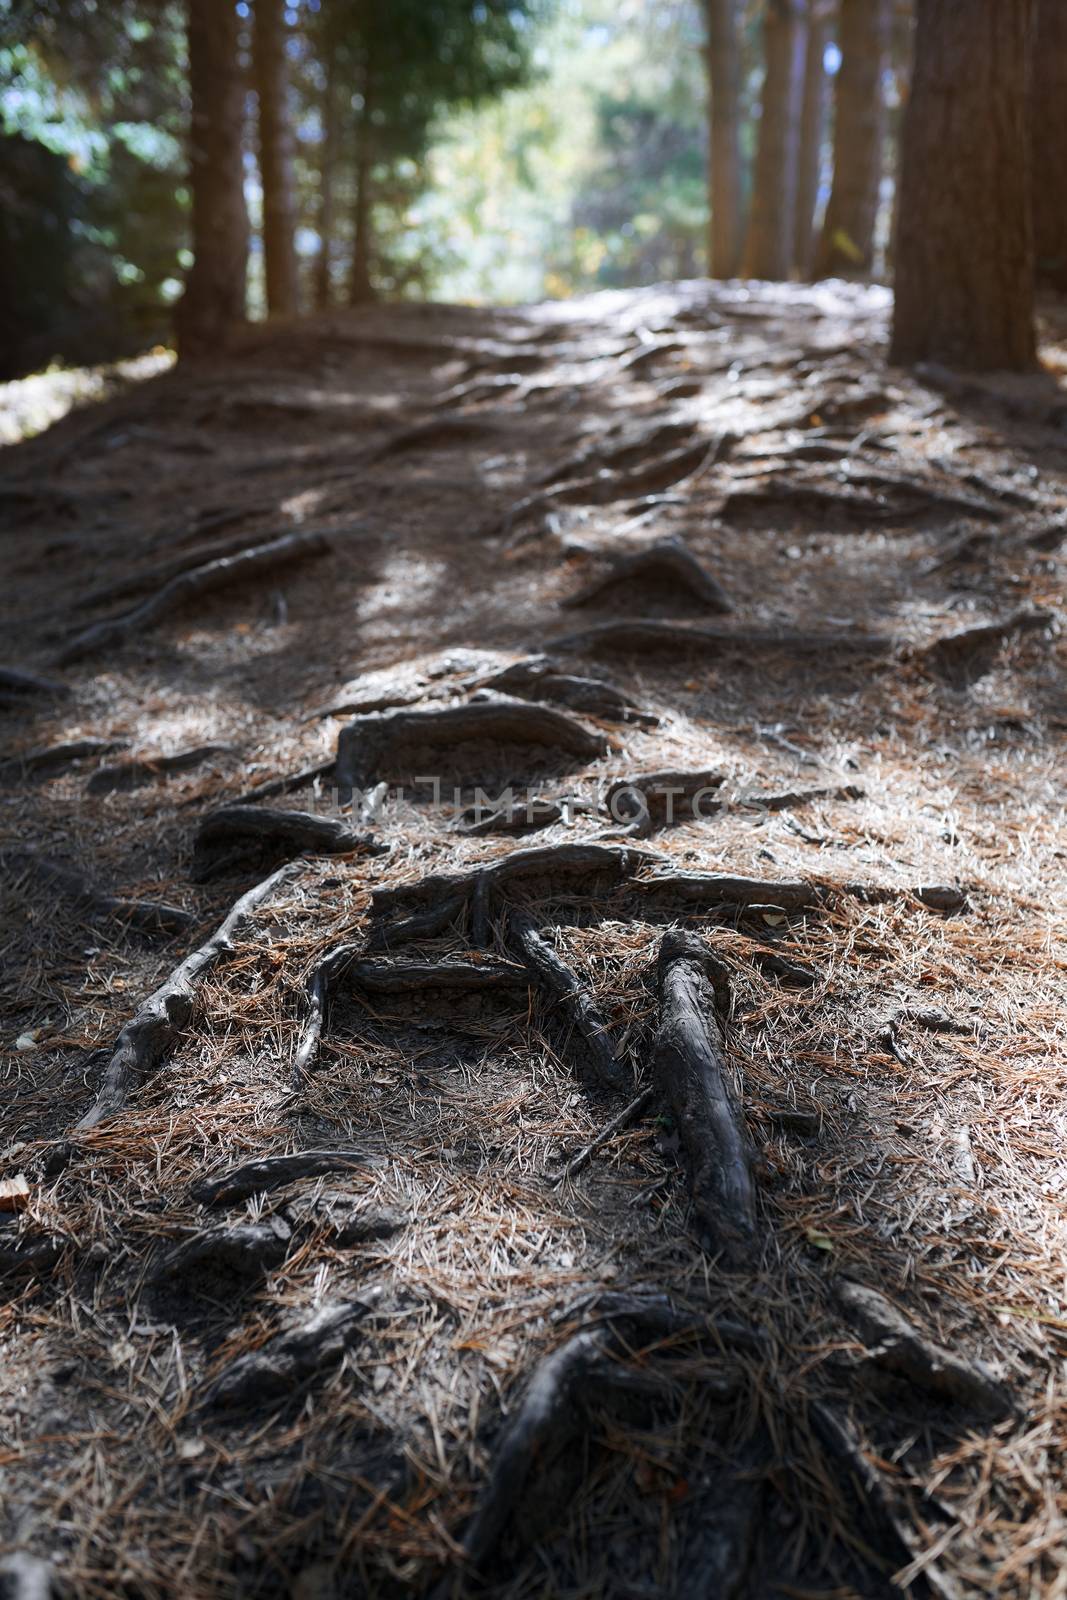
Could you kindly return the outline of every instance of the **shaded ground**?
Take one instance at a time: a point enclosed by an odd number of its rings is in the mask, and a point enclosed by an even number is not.
[[[10,757],[93,737],[124,747],[53,768],[3,768],[5,1081],[0,1179],[27,1175],[29,1196],[0,1235],[2,1540],[50,1560],[61,1592],[82,1595],[881,1595],[900,1584],[945,1595],[1062,1593],[1064,1582],[1064,752],[1067,700],[1062,620],[1067,455],[1061,329],[1047,328],[1048,376],[999,385],[883,369],[884,302],[876,291],[735,289],[690,284],[509,313],[397,307],[255,334],[218,370],[168,373],[72,416],[2,459],[4,661],[62,681],[66,699],[9,691],[2,715]],[[514,956],[510,908],[523,903],[593,993],[630,1074],[646,1075],[657,1018],[655,955],[669,923],[703,933],[732,975],[726,1058],[754,1151],[758,1233],[729,1257],[690,1207],[676,1122],[658,1099],[564,1182],[553,1176],[635,1092],[590,1087],[582,1041],[537,990],[336,995],[316,1062],[295,1075],[308,976],[336,945],[374,935],[369,892],[542,845],[619,833],[599,799],[606,780],[649,770],[721,771],[723,806],[640,839],[675,868],[769,880],[755,904],[647,890],[662,862],[605,885],[539,875],[489,903],[489,956]],[[121,1023],[263,873],[237,863],[205,883],[190,879],[198,819],[261,782],[330,760],[351,710],[466,702],[495,668],[548,648],[572,675],[610,680],[643,714],[639,721],[572,713],[609,747],[597,761],[498,742],[399,751],[373,829],[391,853],[300,857],[199,988],[192,1023],[119,1114],[81,1131]],[[630,1318],[605,1358],[619,1382],[580,1381],[538,1448],[476,1575],[461,1548],[536,1363],[604,1316],[604,1293],[668,1297],[679,1325]],[[201,598],[64,668],[54,664],[79,629],[142,600],[175,557],[322,528],[329,552]],[[994,1418],[899,1376],[839,1308],[842,1278],[880,1288],[921,1330],[1007,1387],[1014,1412]],[[219,1373],[321,1307],[366,1306],[347,1350],[231,1412],[204,1404]],[[613,560],[667,536],[683,542],[730,596],[731,615],[708,614],[678,588],[636,579],[578,610],[562,605]],[[462,834],[424,780],[436,774],[468,804],[478,787],[579,797],[572,815],[522,839]],[[358,1165],[205,1210],[189,1186],[253,1156],[324,1147],[350,1150]],[[197,931],[153,938],[43,880],[14,844],[81,870],[110,895],[185,908]],[[232,1258],[176,1276],[166,1252],[212,1225],[275,1219],[285,1239],[257,1274]],[[735,642],[630,646],[582,631],[625,616],[725,629]],[[212,745],[197,765],[122,792],[85,793],[99,767]],[[464,909],[395,954],[446,960],[472,948],[472,916]],[[330,775],[271,803],[338,815]],[[1008,618],[1005,635],[929,653],[946,634]],[[810,987],[783,985],[759,953],[808,967]],[[781,907],[782,881],[823,886],[815,905]],[[755,1340],[708,1337],[708,1317],[757,1329]],[[92,600],[136,574],[140,590]]]

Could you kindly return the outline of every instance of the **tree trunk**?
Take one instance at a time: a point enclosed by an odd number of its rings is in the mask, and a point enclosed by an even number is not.
[[[842,57],[835,90],[834,175],[815,264],[815,276],[868,275],[871,267],[885,139],[885,102],[883,82],[889,40],[890,0],[841,0],[838,42]]]
[[[823,142],[825,134],[828,103],[828,81],[824,61],[829,35],[829,10],[824,0],[809,0],[803,101],[801,116],[797,176],[794,239],[794,265],[801,278],[807,277],[811,270],[816,206],[818,198]]]
[[[330,268],[334,242],[335,224],[335,186],[339,122],[337,52],[334,43],[330,41],[326,45],[325,80],[322,116],[322,138],[319,154],[318,228],[319,250],[315,265],[313,293],[316,310],[328,309],[331,299]]]
[[[192,240],[194,259],[175,318],[180,352],[183,357],[210,355],[223,347],[230,332],[244,320],[248,246],[248,222],[243,183],[243,83],[239,59],[238,17],[235,6],[225,0],[188,0],[187,25],[191,111],[189,135],[189,176],[192,195]]]
[[[376,297],[371,275],[373,246],[372,235],[372,208],[373,126],[372,120],[373,80],[370,64],[364,70],[362,104],[356,117],[355,132],[353,217],[353,244],[349,283],[349,305],[356,306],[372,302]]]
[[[761,105],[753,200],[744,260],[744,275],[769,279],[787,279],[793,261],[799,131],[804,85],[804,0],[767,0],[763,29],[766,68]]]
[[[262,236],[264,255],[267,305],[270,314],[293,315],[298,309],[298,281],[296,256],[291,142],[287,88],[285,0],[255,0],[253,36],[253,56],[258,105],[259,161],[263,197]]]
[[[704,0],[706,27],[705,60],[710,104],[708,122],[709,236],[709,276],[728,279],[737,273],[741,254],[743,210],[740,141],[740,113],[741,63],[736,0]]]
[[[1028,51],[1033,15],[1033,0],[918,0],[913,86],[903,125],[896,258],[896,288],[891,360],[898,363],[929,361],[978,369],[1025,369],[1034,361],[1032,232],[1029,199]]]
[[[1032,186],[1035,269],[1038,285],[1067,295],[1067,197],[1064,192],[1067,170],[1067,7],[1062,0],[1036,0],[1032,93]]]

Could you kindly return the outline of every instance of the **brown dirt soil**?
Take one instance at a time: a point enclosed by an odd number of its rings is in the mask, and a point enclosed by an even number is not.
[[[1044,374],[1008,383],[886,370],[880,292],[688,284],[513,311],[386,307],[253,332],[218,366],[163,374],[80,410],[0,459],[3,663],[60,680],[66,697],[0,695],[7,757],[92,737],[127,746],[58,765],[4,768],[1,850],[25,846],[86,875],[107,895],[184,907],[196,928],[177,936],[137,932],[9,854],[0,879],[5,1003],[0,1181],[26,1175],[24,1209],[0,1214],[0,1549],[45,1557],[59,1594],[83,1596],[620,1596],[1058,1595],[1067,1587],[1064,961],[1066,657],[1062,631],[1067,489],[1064,327],[1046,323]],[[389,854],[301,855],[196,988],[194,1013],[118,1114],[82,1130],[120,1026],[265,871],[238,864],[201,884],[189,873],[199,817],[259,784],[330,760],[346,718],[322,707],[461,703],[495,667],[550,649],[568,676],[607,679],[646,715],[631,722],[564,705],[606,748],[596,760],[495,742],[393,752],[372,829]],[[797,912],[648,889],[654,864],[621,879],[515,878],[488,898],[488,944],[473,956],[469,910],[390,956],[513,959],[506,912],[521,903],[592,993],[631,1079],[622,1095],[589,1084],[566,1011],[527,986],[392,994],[339,987],[313,1065],[294,1075],[309,976],[332,948],[369,941],[370,891],[503,858],[512,850],[619,834],[597,791],[628,772],[721,771],[720,806],[639,839],[679,870],[815,882],[827,892]],[[564,1182],[552,1178],[645,1083],[657,1020],[656,951],[669,925],[703,933],[732,976],[725,1062],[752,1149],[758,1223],[747,1259],[717,1251],[691,1210],[677,1131],[657,1098]],[[92,603],[92,593],[199,551],[322,529],[328,551],[194,598],[68,668],[55,665],[73,635],[153,592]],[[833,1284],[844,1276],[878,1287],[928,1338],[987,1368],[1012,1396],[1010,1415],[986,1417],[900,1378],[844,1318]],[[498,1531],[474,1563],[463,1547],[536,1366],[584,1328],[600,1354],[528,1450]],[[220,1372],[324,1308],[361,1299],[368,1309],[332,1356],[229,1412],[203,1403]],[[732,600],[725,618],[632,584],[577,612],[560,604],[621,555],[668,536],[687,546]],[[508,783],[583,803],[525,838],[462,833],[416,775],[458,785],[460,807]],[[253,1157],[314,1148],[351,1149],[358,1164],[205,1211],[189,1185]],[[210,1227],[272,1219],[293,1231],[256,1270],[235,1248],[181,1281],[159,1276],[168,1249]],[[749,634],[746,641],[619,650],[591,628],[627,615]],[[680,1314],[673,1329],[598,1321],[605,1293],[665,1295]],[[98,767],[222,746],[111,793],[85,793]],[[1025,614],[1023,624],[965,650],[923,653],[944,634]],[[315,786],[256,803],[335,814],[328,771]],[[812,970],[811,987],[788,987],[756,958],[768,949]],[[931,910],[913,892],[930,884],[963,890],[965,910]],[[707,1317],[745,1322],[756,1340],[709,1340]],[[837,649],[855,634],[888,639],[880,653]]]

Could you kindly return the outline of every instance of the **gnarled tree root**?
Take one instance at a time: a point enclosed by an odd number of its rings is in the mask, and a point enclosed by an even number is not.
[[[323,1307],[302,1324],[271,1339],[260,1349],[242,1356],[225,1368],[210,1384],[200,1404],[206,1409],[233,1409],[291,1396],[304,1384],[331,1366],[336,1366],[359,1335],[361,1325],[382,1295],[380,1289],[371,1289],[359,1300]]]
[[[497,1441],[491,1472],[462,1544],[468,1568],[483,1574],[510,1523],[535,1498],[531,1478],[535,1471],[542,1475],[560,1463],[568,1446],[590,1432],[592,1408],[607,1402],[625,1403],[627,1396],[647,1401],[663,1392],[655,1374],[628,1368],[617,1358],[629,1355],[637,1344],[662,1337],[662,1332],[644,1327],[640,1302],[634,1301],[605,1316],[598,1327],[580,1329],[536,1366],[521,1400],[510,1415]],[[735,1381],[729,1372],[709,1368],[702,1381],[705,1390],[725,1400],[735,1391]],[[693,1331],[694,1318],[672,1327],[671,1334]],[[437,1593],[447,1592],[447,1581]]]
[[[282,1217],[275,1215],[261,1221],[219,1226],[195,1234],[162,1253],[152,1272],[151,1281],[157,1287],[179,1286],[184,1291],[209,1292],[213,1280],[220,1277],[248,1281],[264,1276],[283,1263],[292,1242],[292,1230]]]
[[[528,987],[529,977],[524,965],[498,961],[378,961],[360,957],[353,945],[343,945],[330,952],[311,972],[306,989],[306,1017],[294,1061],[294,1071],[298,1081],[317,1055],[327,1009],[337,985],[342,981],[359,993],[400,995],[442,990],[463,993],[479,993]]]
[[[750,1145],[728,1085],[722,1033],[716,1016],[717,1006],[728,993],[724,969],[698,937],[672,930],[663,937],[657,962],[660,1015],[652,1052],[652,1071],[673,1114],[684,1151],[694,1205],[702,1231],[713,1246],[735,1262],[751,1251],[756,1228]]]
[[[734,609],[723,588],[679,540],[665,539],[652,544],[646,549],[618,560],[606,574],[592,581],[562,601],[564,607],[577,608],[609,602],[619,585],[637,581],[644,586],[669,588],[673,596],[683,596],[698,603],[704,610],[726,614]]]
[[[237,932],[290,874],[292,869],[285,865],[240,897],[213,936],[184,960],[157,991],[144,1000],[120,1032],[93,1104],[76,1125],[82,1129],[92,1128],[123,1109],[133,1089],[159,1062],[193,1015],[196,986],[224,955],[232,952]]]
[[[69,698],[71,691],[68,685],[14,667],[0,666],[0,706],[18,707],[43,699],[55,700]]]
[[[1027,632],[1044,630],[1053,622],[1052,613],[1039,608],[1023,608],[1002,621],[969,627],[946,635],[917,651],[916,658],[928,669],[953,684],[963,686],[986,674],[991,669],[998,651],[1009,640]]]
[[[604,1020],[592,995],[546,940],[532,919],[521,912],[513,912],[509,919],[509,941],[537,984],[563,1013],[582,1038],[593,1075],[602,1087],[614,1090],[622,1089],[632,1077],[627,1063],[619,1059]]]
[[[604,803],[613,820],[627,825],[645,835],[654,827],[709,816],[722,809],[720,801],[708,801],[707,796],[721,787],[725,774],[712,768],[695,771],[656,771],[629,775],[612,783],[604,794]]]
[[[334,855],[360,851],[371,856],[388,853],[388,846],[376,842],[370,835],[355,832],[339,819],[311,813],[245,806],[227,806],[206,816],[200,824],[194,843],[193,877],[201,883],[224,873],[236,866],[263,865],[303,853]]]
[[[326,553],[330,547],[328,537],[322,533],[302,533],[289,535],[192,568],[174,577],[141,605],[122,615],[93,625],[71,639],[59,655],[59,664],[64,665],[120,644],[132,636],[140,634],[189,601],[202,595],[257,578],[264,572]]]
[[[553,649],[594,655],[672,653],[681,658],[687,654],[716,655],[733,651],[752,656],[774,653],[810,658],[849,656],[885,657],[896,647],[889,636],[843,629],[815,631],[707,624],[687,626],[666,621],[631,619],[607,622],[549,641]]]
[[[187,932],[197,920],[189,911],[166,903],[127,899],[114,896],[102,890],[83,874],[26,848],[15,848],[0,855],[0,864],[5,870],[32,875],[39,883],[84,909],[93,917],[108,917],[144,933],[172,935]]]
[[[0,783],[16,781],[27,776],[55,775],[85,760],[113,753],[126,747],[123,741],[87,738],[58,745],[31,750],[12,757],[0,764]]]
[[[157,757],[123,762],[99,768],[89,779],[85,791],[89,796],[129,791],[152,783],[173,774],[191,771],[216,757],[235,754],[231,746],[209,744]]]
[[[979,1363],[969,1363],[923,1336],[902,1312],[875,1289],[851,1280],[841,1278],[835,1286],[835,1299],[868,1348],[868,1359],[908,1380],[913,1385],[943,1399],[990,1416],[1003,1416],[1012,1410],[1010,1398],[998,1381]]]
[[[392,913],[409,913],[404,924],[398,921],[376,931],[378,942],[385,938],[397,944],[403,929],[406,937],[427,937],[447,926],[471,904],[480,873],[486,895],[493,897],[508,885],[541,878],[558,890],[594,882],[600,889],[619,886],[644,866],[663,866],[666,858],[653,851],[631,846],[612,846],[596,843],[578,843],[534,847],[510,852],[464,874],[430,876],[414,883],[376,888],[372,896],[372,916],[377,919]]]
[[[231,802],[231,806],[245,806],[310,786],[319,779],[332,777],[335,764],[333,757],[278,778],[267,780],[238,796]]]
[[[337,750],[336,775],[340,804],[349,803],[356,788],[364,789],[402,749],[447,749],[467,741],[480,740],[561,750],[586,762],[605,752],[609,740],[561,712],[536,703],[500,696],[456,706],[404,709],[357,718],[340,731]]]
[[[468,680],[466,688],[483,688],[530,700],[556,703],[590,716],[647,727],[657,726],[659,719],[630,702],[620,690],[604,680],[571,675],[548,656],[531,656],[485,675]]]
[[[190,1196],[205,1208],[236,1204],[254,1195],[269,1193],[303,1179],[363,1168],[366,1162],[357,1151],[337,1149],[315,1149],[254,1159],[211,1177],[199,1180],[190,1186]]]

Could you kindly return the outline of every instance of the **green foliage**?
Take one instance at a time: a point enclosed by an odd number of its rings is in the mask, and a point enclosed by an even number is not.
[[[186,209],[181,200],[183,59],[182,8],[169,0],[0,0],[0,193],[6,213],[0,231],[0,281],[17,313],[4,319],[0,360],[7,376],[59,356],[92,362],[129,352],[166,336],[170,302],[178,290],[179,258],[186,236]]]

